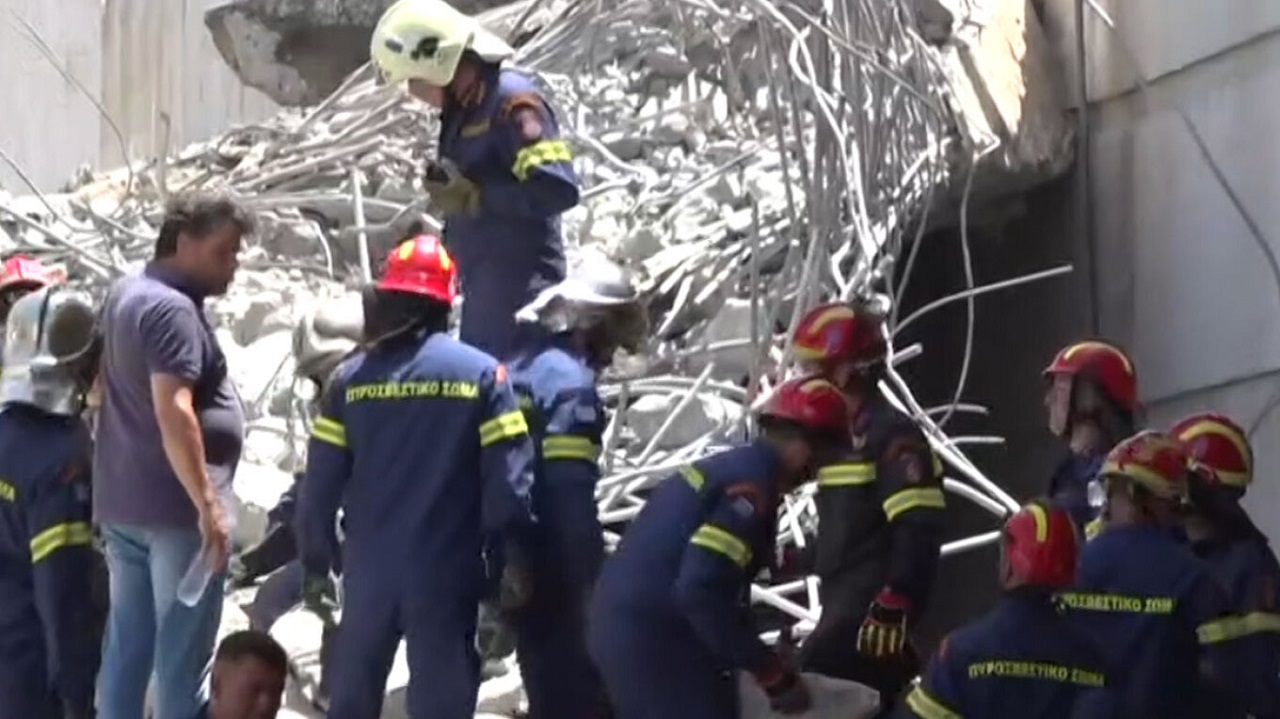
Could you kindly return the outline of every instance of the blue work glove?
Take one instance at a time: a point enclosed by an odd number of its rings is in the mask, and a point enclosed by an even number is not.
[[[337,608],[336,595],[336,589],[332,578],[327,574],[308,574],[304,577],[303,588],[303,606],[316,615],[327,625],[336,624],[335,612]]]
[[[886,588],[880,592],[870,606],[858,633],[857,640],[857,648],[860,653],[875,658],[899,657],[903,655],[907,644],[907,626],[910,603],[908,599]]]

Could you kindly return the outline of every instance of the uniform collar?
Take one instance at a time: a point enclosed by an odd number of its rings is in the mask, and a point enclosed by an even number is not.
[[[144,275],[162,283],[180,292],[190,298],[198,305],[202,305],[208,294],[197,288],[196,283],[173,268],[167,266],[158,261],[151,261],[144,268]]]
[[[500,66],[492,63],[486,63],[481,67],[479,80],[463,95],[456,98],[456,102],[461,109],[472,109],[481,105],[493,90],[499,80]]]

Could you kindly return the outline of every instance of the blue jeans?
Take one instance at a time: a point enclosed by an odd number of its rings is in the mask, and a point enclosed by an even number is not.
[[[223,577],[215,575],[196,607],[188,607],[176,600],[177,585],[202,546],[197,529],[147,528],[109,523],[102,528],[110,577],[110,607],[102,660],[98,706],[98,719],[138,719],[143,716],[146,690],[154,669],[156,688],[153,719],[192,719],[205,699],[205,685],[221,615],[223,598]]]

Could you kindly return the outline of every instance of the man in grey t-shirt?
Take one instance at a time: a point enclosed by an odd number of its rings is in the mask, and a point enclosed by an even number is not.
[[[154,719],[191,719],[202,705],[201,686],[210,661],[222,606],[222,581],[229,546],[231,481],[242,449],[244,422],[241,405],[227,374],[225,359],[203,314],[204,298],[225,292],[237,269],[242,237],[254,229],[250,216],[232,200],[215,197],[190,196],[175,199],[168,209],[155,246],[154,259],[140,275],[123,278],[112,287],[103,311],[102,394],[94,456],[94,516],[103,531],[110,574],[110,610],[98,710],[100,719],[137,719],[143,715],[145,691],[153,669],[158,680]],[[177,601],[178,584],[193,562],[205,561],[214,576],[193,607]]]

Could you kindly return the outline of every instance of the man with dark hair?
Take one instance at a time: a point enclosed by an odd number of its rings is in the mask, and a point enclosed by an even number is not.
[[[219,644],[212,671],[210,700],[200,711],[194,719],[275,719],[281,706],[288,668],[286,651],[268,634],[251,629],[230,634]]]
[[[196,195],[175,198],[167,210],[155,247],[155,256],[141,274],[121,279],[112,287],[103,311],[102,401],[94,455],[94,514],[103,531],[110,574],[110,609],[99,710],[101,719],[135,719],[142,715],[147,683],[154,669],[157,679],[154,719],[189,719],[200,706],[201,684],[210,659],[222,606],[221,580],[228,551],[230,491],[243,442],[243,411],[214,335],[203,314],[204,298],[224,293],[235,275],[242,238],[253,230],[253,221],[239,205],[227,198]],[[209,580],[201,593],[178,601],[178,584],[193,562],[206,562]]]

